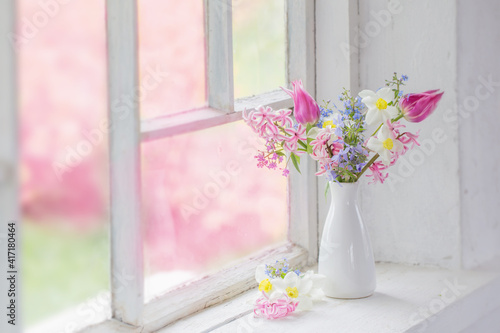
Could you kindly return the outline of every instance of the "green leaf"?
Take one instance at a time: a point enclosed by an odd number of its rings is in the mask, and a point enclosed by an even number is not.
[[[310,144],[313,140],[313,138],[307,138],[307,153],[310,154],[313,152],[312,146]]]
[[[291,159],[294,166],[299,173],[301,173],[300,170],[299,166],[300,162],[300,157],[296,155],[293,153],[291,153]]]
[[[282,151],[275,151],[276,154],[280,156],[286,156],[286,154]]]
[[[327,200],[327,195],[330,188],[330,183],[328,180],[326,187],[325,186],[325,191],[324,196],[325,194],[325,200]]]
[[[296,141],[305,149],[307,150],[307,144],[300,140]]]

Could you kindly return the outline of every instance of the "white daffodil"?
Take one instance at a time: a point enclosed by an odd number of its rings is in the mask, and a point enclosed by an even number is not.
[[[307,134],[308,139],[309,138],[316,139],[317,136],[320,132],[321,131],[325,129],[328,130],[333,133],[333,132],[336,127],[334,123],[334,117],[338,116],[338,112],[335,112],[335,113],[323,119],[322,126],[321,128],[320,128],[316,126],[312,127]]]
[[[400,141],[396,139],[393,132],[384,124],[380,129],[378,133],[377,137],[371,137],[367,143],[367,147],[380,155],[382,161],[385,165],[389,165],[391,160],[391,153],[399,152],[403,149],[403,145]]]
[[[324,298],[324,293],[322,289],[326,278],[324,275],[316,274],[311,270],[306,272],[302,278],[303,279],[310,279],[313,283],[313,285],[311,289],[307,295],[308,296],[313,300],[320,300]]]
[[[332,115],[328,117],[323,120],[322,128],[331,128],[333,129],[337,126],[334,124],[334,120],[336,116],[338,116],[337,112],[336,114],[332,114]]]
[[[384,87],[375,92],[368,90],[364,90],[359,93],[359,95],[362,99],[361,101],[365,104],[368,109],[366,116],[366,121],[368,125],[382,123],[389,119],[395,118],[398,114],[398,110],[396,106],[388,104],[394,101],[394,92],[388,87]]]
[[[255,278],[257,282],[258,284],[259,282],[259,292],[265,291],[264,292],[269,295],[275,291],[274,285],[275,281],[280,280],[282,279],[274,278],[270,278],[266,275],[265,270],[266,270],[265,265],[259,265],[256,269]]]
[[[321,287],[324,277],[313,273],[310,271],[300,277],[294,272],[290,272],[282,279],[275,280],[273,286],[275,290],[271,295],[270,299],[278,298],[285,294],[293,300],[299,302],[298,309],[303,310],[307,310],[311,308],[313,299],[319,299],[323,296]]]

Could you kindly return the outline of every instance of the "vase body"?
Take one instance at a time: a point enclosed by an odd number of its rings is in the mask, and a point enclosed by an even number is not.
[[[359,183],[330,183],[331,203],[324,227],[319,254],[318,267],[318,273],[327,276],[323,289],[328,297],[347,299],[353,299],[367,297],[373,294],[376,286],[375,268],[374,259],[369,236],[363,222],[357,199]]]

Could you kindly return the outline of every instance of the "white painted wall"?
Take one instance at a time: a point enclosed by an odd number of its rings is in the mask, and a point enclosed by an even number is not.
[[[444,115],[448,109],[452,114],[456,114],[456,57],[457,51],[456,36],[456,5],[454,1],[391,1],[395,5],[391,14],[386,0],[360,0],[360,47],[360,87],[375,90],[382,86],[386,78],[390,78],[394,71],[408,75],[410,79],[406,92],[416,92],[440,88],[445,94],[435,114],[420,124],[409,124],[407,129],[413,132],[421,128],[421,141],[432,139],[434,134],[440,143],[428,144],[433,146],[426,155],[421,148],[411,151],[391,169],[388,181],[382,185],[365,186],[362,195],[362,205],[374,248],[376,259],[382,261],[432,264],[447,267],[458,267],[460,263],[460,227],[459,162],[458,132],[455,124],[444,119]]]
[[[461,189],[460,193],[461,203],[462,249],[464,267],[469,268],[483,263],[500,254],[500,174],[500,150],[498,145],[500,141],[500,22],[498,18],[500,14],[500,2],[493,0],[481,2],[481,7],[471,0],[458,0],[458,49],[457,56],[459,123],[460,169]],[[490,86],[482,83],[490,80],[496,83]]]
[[[495,82],[500,81],[500,24],[497,19],[500,13],[500,2],[490,0],[481,2],[481,7],[471,0],[443,1],[421,0],[359,0],[358,11],[349,17],[348,1],[335,1],[317,0],[317,96],[319,100],[331,98],[335,99],[341,86],[348,86],[354,91],[380,88],[395,70],[410,77],[406,92],[415,92],[440,88],[445,94],[436,112],[422,124],[408,124],[408,131],[420,130],[422,147],[409,152],[391,171],[388,181],[382,185],[364,185],[361,190],[362,209],[371,237],[376,259],[382,261],[437,265],[444,267],[473,267],[500,255],[500,214],[495,213],[500,205],[500,176],[494,173],[500,167],[500,155],[496,146],[500,139],[497,125],[500,121],[500,85],[486,98],[479,97],[477,107],[472,100],[483,76],[485,82],[490,74]],[[324,219],[328,206],[319,187],[320,225]],[[475,107],[466,118],[459,111],[464,101]],[[481,97],[489,91],[480,87]]]

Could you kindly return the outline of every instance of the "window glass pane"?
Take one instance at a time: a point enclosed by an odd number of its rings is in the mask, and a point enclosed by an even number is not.
[[[279,89],[279,86],[285,86],[286,74],[286,36],[285,13],[285,0],[232,0],[233,6],[233,34],[235,98],[243,97]]]
[[[257,136],[242,121],[205,130],[143,144],[143,201],[145,232],[146,293],[151,295],[151,290],[159,291],[218,269],[227,264],[244,256],[286,239],[287,219],[286,178],[278,171],[257,168],[254,156],[259,145]]]
[[[204,27],[204,15],[203,0],[142,0],[138,3],[139,13],[139,47],[140,69],[140,85],[138,98],[141,102],[141,118],[150,118],[206,106],[205,79],[205,50]]]
[[[23,239],[22,246],[22,319],[28,327],[79,304],[107,289],[109,284],[108,215],[107,134],[100,129],[99,124],[107,119],[105,2],[101,0],[67,1],[54,1],[51,6],[42,5],[50,2],[19,0],[17,4],[18,16],[18,44],[20,127],[21,149],[20,171]]]

